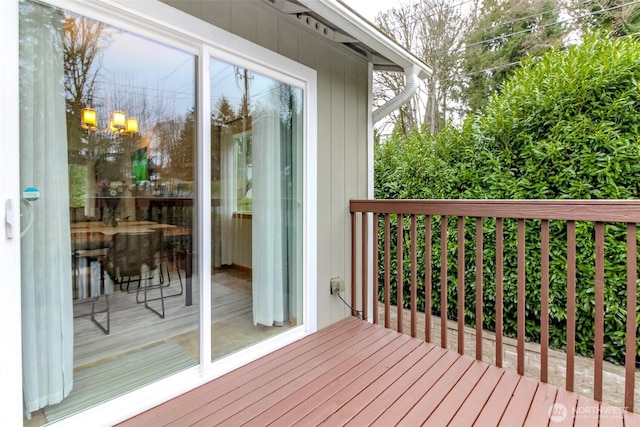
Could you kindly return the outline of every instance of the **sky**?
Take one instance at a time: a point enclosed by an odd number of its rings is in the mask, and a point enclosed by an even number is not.
[[[341,0],[346,4],[355,10],[369,21],[373,22],[375,17],[380,11],[384,11],[390,9],[400,3],[396,0]]]

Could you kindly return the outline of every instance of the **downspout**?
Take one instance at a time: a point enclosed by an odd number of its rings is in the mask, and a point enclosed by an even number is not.
[[[418,76],[419,70],[417,66],[413,65],[408,67],[404,70],[406,78],[405,87],[400,93],[383,105],[372,112],[373,125],[389,114],[408,102],[416,92],[419,86],[419,78]]]

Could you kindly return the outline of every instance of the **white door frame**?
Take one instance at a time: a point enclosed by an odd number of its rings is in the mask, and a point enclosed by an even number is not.
[[[0,214],[3,222],[0,228],[0,326],[0,341],[2,347],[0,357],[0,425],[22,425],[21,358],[20,299],[20,208],[18,183],[19,179],[19,141],[18,90],[18,3],[13,1],[1,1],[0,6],[0,37],[3,41],[3,58],[0,75],[0,115],[4,124],[2,134],[0,162]],[[5,223],[7,214],[6,209],[8,202],[13,210],[13,232],[13,238],[8,237]]]

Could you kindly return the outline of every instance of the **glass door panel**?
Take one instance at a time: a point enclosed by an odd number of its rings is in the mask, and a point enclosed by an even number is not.
[[[25,220],[29,225],[22,239],[23,383],[26,425],[40,425],[61,419],[195,365],[199,364],[199,286],[192,284],[194,251],[196,109],[196,59],[193,55],[80,16],[36,2],[20,2],[20,185],[25,191]]]
[[[216,359],[270,337],[302,323],[302,192],[303,90],[244,68],[215,59],[211,61],[212,155],[212,358]]]

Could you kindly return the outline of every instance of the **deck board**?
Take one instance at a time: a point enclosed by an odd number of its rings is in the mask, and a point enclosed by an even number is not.
[[[238,426],[381,425],[449,425],[453,426],[490,425],[574,425],[640,425],[640,416],[600,404],[592,399],[545,384],[410,337],[354,318],[349,318],[272,353],[120,424],[124,427],[143,426],[204,426],[221,425]],[[554,405],[567,410],[563,413],[550,411]]]

